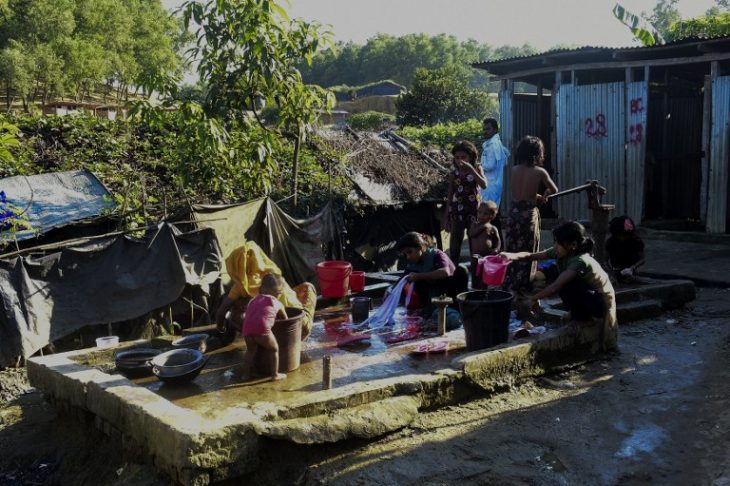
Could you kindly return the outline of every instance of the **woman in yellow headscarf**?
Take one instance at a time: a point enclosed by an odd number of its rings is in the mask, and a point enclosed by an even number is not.
[[[231,309],[231,325],[240,327],[245,307],[250,299],[257,295],[264,275],[270,273],[281,275],[281,271],[278,267],[255,242],[246,241],[243,245],[232,252],[226,259],[226,269],[233,282],[233,286],[219,307],[216,313],[216,322],[219,329],[226,329],[226,315]],[[306,339],[311,332],[316,302],[316,289],[310,282],[303,282],[292,289],[286,282],[279,299],[285,307],[303,309],[305,314],[302,323],[302,339]]]

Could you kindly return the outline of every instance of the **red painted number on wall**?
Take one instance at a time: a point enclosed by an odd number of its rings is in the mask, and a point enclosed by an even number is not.
[[[608,135],[605,116],[601,112],[593,118],[587,118],[585,121],[585,132],[588,137],[607,137]]]
[[[629,140],[632,145],[639,144],[643,141],[643,124],[639,123],[638,124],[630,125],[629,130]]]
[[[633,114],[637,114],[642,112],[646,110],[645,109],[643,103],[643,99],[644,98],[640,97],[639,98],[635,98],[630,100],[630,113]]]

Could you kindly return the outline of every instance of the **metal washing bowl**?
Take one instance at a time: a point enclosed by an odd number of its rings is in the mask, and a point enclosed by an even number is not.
[[[161,350],[150,348],[134,348],[118,352],[114,355],[114,359],[117,370],[128,377],[140,377],[152,374],[152,370],[150,360],[161,353]]]
[[[180,383],[189,381],[195,378],[200,372],[205,365],[207,360],[201,351],[186,348],[168,351],[159,355],[152,359],[152,372],[160,379],[167,382],[171,382]]]
[[[173,341],[172,344],[173,348],[177,349],[181,349],[185,348],[190,349],[197,350],[203,353],[207,350],[207,340],[209,337],[209,335],[204,333],[198,333],[196,334],[192,334]]]

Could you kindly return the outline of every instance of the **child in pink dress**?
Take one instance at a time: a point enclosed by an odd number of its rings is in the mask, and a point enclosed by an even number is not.
[[[263,276],[259,294],[248,303],[242,328],[242,332],[246,345],[247,350],[244,359],[244,363],[247,370],[251,371],[256,354],[261,350],[270,354],[271,380],[283,380],[287,375],[278,372],[279,364],[279,351],[278,344],[271,330],[277,318],[288,318],[283,304],[276,298],[281,294],[283,287],[282,276],[270,273]]]

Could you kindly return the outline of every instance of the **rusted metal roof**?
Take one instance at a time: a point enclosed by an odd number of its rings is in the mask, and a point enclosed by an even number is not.
[[[507,76],[537,69],[554,67],[556,71],[562,66],[581,64],[609,62],[615,63],[618,68],[624,61],[651,60],[678,57],[699,57],[712,52],[726,53],[730,51],[730,36],[719,36],[713,37],[693,36],[657,46],[612,47],[600,46],[585,46],[574,48],[558,49],[532,55],[506,58],[473,63],[472,67],[486,70],[497,76]]]

